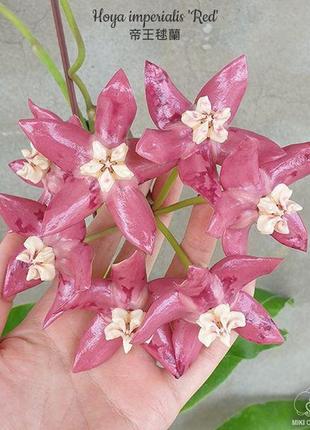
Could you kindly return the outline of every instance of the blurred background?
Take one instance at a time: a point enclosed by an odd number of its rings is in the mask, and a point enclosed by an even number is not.
[[[164,67],[184,94],[193,99],[203,84],[216,72],[235,57],[243,53],[247,56],[249,68],[249,87],[233,125],[261,133],[283,145],[310,140],[310,28],[310,0],[207,0],[171,1],[131,0],[90,0],[86,1],[70,0],[86,46],[87,60],[80,72],[90,91],[93,99],[118,68],[122,67],[127,73],[135,92],[138,104],[138,114],[133,127],[134,135],[139,135],[147,127],[152,126],[144,100],[143,75],[144,60],[148,59]],[[310,298],[309,255],[284,248],[270,238],[261,236],[252,231],[250,252],[256,255],[282,256],[287,262],[273,275],[259,281],[258,286],[295,298],[295,307],[287,307],[276,320],[289,331],[288,341],[280,348],[262,353],[254,361],[244,360],[225,383],[191,411],[181,414],[172,427],[173,430],[212,430],[239,409],[251,403],[276,399],[291,399],[310,385],[310,332],[309,328]],[[7,167],[8,162],[20,157],[20,150],[28,146],[26,139],[18,128],[17,121],[30,116],[27,106],[28,96],[36,103],[53,111],[67,119],[71,113],[57,86],[18,32],[0,16],[0,178],[1,192],[36,198],[35,188],[25,186]],[[61,69],[60,60],[49,0],[4,0],[4,4],[17,14],[29,27],[47,49]],[[141,31],[141,25],[124,22],[111,29],[109,23],[94,22],[93,11],[102,8],[108,14],[151,13],[171,12],[175,9],[187,15],[183,23],[158,23],[146,25],[153,40],[144,40],[146,32]],[[294,186],[294,199],[304,207],[302,215],[306,225],[310,228],[310,177]],[[199,9],[204,13],[212,13],[214,9],[218,10],[216,23],[193,23],[187,10]],[[163,275],[171,257],[170,247],[165,246],[152,275]],[[176,214],[172,229],[180,240],[190,212],[184,211]],[[44,288],[38,288],[19,296],[18,303],[27,302],[38,298]],[[76,52],[71,35],[67,32],[68,47],[73,60]],[[167,40],[156,40],[156,29],[167,29]],[[179,40],[169,40],[169,29],[179,30]],[[131,40],[133,32],[140,29],[140,40]],[[0,220],[0,237],[5,233],[5,225]],[[171,32],[171,38],[178,39],[177,32]],[[214,259],[221,256],[219,249]]]

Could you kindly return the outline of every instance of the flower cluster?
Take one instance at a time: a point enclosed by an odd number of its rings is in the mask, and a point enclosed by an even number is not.
[[[247,67],[245,57],[241,56],[226,66],[204,85],[194,102],[190,102],[175,86],[165,71],[155,64],[147,62],[145,69],[145,85],[148,108],[157,129],[147,129],[140,139],[132,138],[130,131],[137,109],[132,89],[124,72],[120,69],[102,90],[97,101],[94,132],[84,129],[77,116],[64,121],[55,114],[28,102],[33,118],[20,121],[20,126],[30,141],[30,148],[22,151],[23,158],[10,163],[11,169],[24,181],[42,189],[40,201],[0,194],[0,213],[10,230],[25,238],[8,265],[2,293],[7,298],[45,281],[52,281],[58,286],[55,300],[44,321],[45,328],[66,312],[75,309],[88,309],[96,314],[81,340],[74,362],[74,371],[86,370],[106,362],[120,347],[128,354],[138,343],[163,367],[176,377],[180,377],[191,365],[203,347],[209,348],[216,340],[230,347],[235,333],[250,341],[263,344],[280,343],[284,340],[276,325],[261,305],[244,290],[245,286],[259,277],[270,273],[281,263],[280,259],[247,256],[250,226],[254,223],[261,234],[270,235],[283,245],[305,251],[307,247],[307,232],[298,213],[303,208],[291,199],[292,191],[288,186],[310,173],[310,142],[282,147],[264,136],[230,126],[247,87]],[[154,179],[176,167],[181,180],[210,204],[214,211],[211,221],[205,228],[210,235],[221,239],[226,257],[209,269],[190,265],[184,278],[147,279],[145,256],[153,253],[156,233],[154,209],[140,186]],[[101,279],[92,277],[93,250],[86,235],[86,217],[94,215],[104,204],[120,232],[136,249],[129,258],[112,265],[107,275]]]

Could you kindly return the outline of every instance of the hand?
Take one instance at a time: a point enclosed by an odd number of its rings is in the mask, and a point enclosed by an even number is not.
[[[121,349],[107,362],[91,371],[75,374],[71,371],[73,360],[79,340],[92,316],[90,312],[82,311],[68,312],[46,330],[42,330],[42,321],[52,303],[55,293],[53,286],[36,305],[26,319],[0,343],[0,383],[1,429],[6,430],[57,430],[97,430],[101,429],[118,430],[142,429],[153,430],[168,429],[185,403],[210,375],[228,350],[221,342],[214,342],[209,349],[204,349],[200,356],[183,377],[177,380],[165,371],[157,367],[149,355],[140,346],[135,346],[129,354],[125,355]],[[183,246],[194,264],[207,265],[214,250],[215,241],[205,233],[205,227],[211,214],[211,208],[207,205],[194,207],[183,242]],[[121,237],[117,233],[103,240],[94,242],[96,257],[94,264],[94,273],[105,273]],[[21,240],[16,234],[8,233],[0,246],[0,281],[3,281],[8,260]],[[91,233],[100,230],[110,222],[108,214],[103,209],[90,227]],[[4,326],[11,305],[0,298],[0,334]],[[175,257],[168,271],[170,276],[183,274],[183,269]],[[168,199],[173,201],[179,194],[182,186],[177,182]],[[123,259],[130,250],[130,246],[126,245],[121,253]],[[156,249],[158,253],[162,241],[162,237],[158,236]],[[154,262],[154,258],[148,258],[148,271]],[[171,220],[167,216],[163,220],[167,223]]]

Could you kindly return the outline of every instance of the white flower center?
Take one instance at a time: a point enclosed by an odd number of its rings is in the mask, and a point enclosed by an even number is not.
[[[273,234],[275,231],[284,234],[288,234],[289,230],[287,222],[284,216],[287,214],[294,213],[303,209],[300,205],[290,200],[293,191],[284,184],[278,184],[270,194],[260,199],[258,205],[257,204],[259,215],[257,221],[257,229],[263,234]]]
[[[22,168],[17,171],[16,174],[31,182],[37,184],[43,179],[50,168],[51,162],[41,154],[31,145],[31,149],[24,149],[21,151],[25,159],[25,161]]]
[[[134,175],[125,164],[126,155],[128,151],[128,146],[124,143],[110,150],[103,145],[98,141],[94,141],[92,145],[93,151],[93,159],[79,168],[82,175],[94,177],[98,179],[102,191],[109,192],[116,180],[123,180],[132,178]]]
[[[139,309],[131,311],[126,310],[121,308],[116,308],[112,310],[112,319],[111,323],[106,326],[104,331],[106,339],[109,340],[115,339],[121,337],[123,342],[123,346],[125,353],[128,353],[132,347],[131,340],[133,336],[134,332],[142,323],[145,313]]]
[[[222,143],[227,139],[228,133],[224,126],[230,117],[231,115],[231,111],[229,107],[217,111],[213,111],[208,96],[200,97],[197,103],[196,110],[183,112],[181,120],[184,124],[193,129],[193,141],[197,144],[202,143],[205,139],[209,138],[217,142]]]
[[[30,236],[24,243],[25,250],[20,253],[16,258],[17,260],[28,264],[29,267],[26,279],[28,281],[39,279],[43,281],[50,281],[54,279],[56,275],[55,262],[55,255],[52,247],[46,246],[40,238],[35,236]]]
[[[198,337],[200,341],[208,348],[216,338],[220,339],[222,343],[229,347],[231,343],[231,331],[238,327],[243,327],[247,324],[243,312],[231,311],[229,304],[221,304],[205,313],[201,314],[199,318],[196,322],[201,328],[200,329]]]

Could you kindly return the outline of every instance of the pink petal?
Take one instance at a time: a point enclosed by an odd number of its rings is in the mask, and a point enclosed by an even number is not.
[[[276,325],[264,308],[254,299],[248,294],[243,291],[239,293],[238,298],[233,307],[233,310],[242,312],[245,316],[246,320],[246,326],[241,328],[237,328],[236,331],[240,336],[252,342],[260,344],[275,344],[282,343],[284,340]]]
[[[153,299],[155,300],[161,296],[161,295],[169,293],[173,293],[179,285],[183,283],[184,281],[183,279],[175,278],[160,278],[149,282],[148,285],[149,290],[152,294]]]
[[[285,155],[285,151],[279,145],[268,138],[248,130],[232,127],[230,127],[229,130],[228,139],[222,144],[218,145],[218,149],[219,149],[216,160],[218,164],[222,164],[226,157],[229,155],[237,148],[241,141],[256,142],[258,152],[258,156],[260,163],[265,161],[273,160]]]
[[[178,165],[179,172],[182,182],[191,187],[198,193],[207,199],[210,203],[214,203],[221,195],[221,187],[219,183],[216,167],[211,159],[207,160],[200,154],[197,152],[189,157],[180,161]]]
[[[18,122],[22,129],[38,151],[55,164],[65,171],[71,172],[78,168],[83,164],[89,161],[90,157],[89,152],[91,135],[80,127],[74,125],[66,122],[35,120],[22,120]]]
[[[284,183],[289,185],[310,174],[310,143],[303,143],[290,145],[283,148],[286,155],[276,160],[263,164],[262,167],[270,177],[272,186],[273,187],[280,183]]]
[[[176,164],[177,160],[191,155],[197,150],[197,146],[192,140],[192,130],[180,123],[173,126],[166,130],[157,130],[147,129],[143,134],[139,141],[138,140],[136,151],[142,157],[159,164],[168,163],[172,163]]]
[[[8,264],[5,278],[3,287],[2,294],[4,298],[8,298],[28,289],[29,289],[38,285],[43,281],[39,280],[26,281],[29,265],[23,262],[16,260],[16,256],[25,248],[21,246],[15,256],[10,260]]]
[[[198,336],[199,329],[198,325],[187,322],[183,320],[178,320],[173,323],[173,329],[172,340],[174,348],[175,354],[176,363],[179,376],[182,376],[196,359],[197,358],[202,347],[202,343],[199,341]]]
[[[51,242],[57,243],[62,240],[68,240],[83,241],[85,237],[86,233],[86,225],[84,221],[82,221],[67,228],[51,236],[47,236],[46,239],[48,238]]]
[[[135,117],[137,107],[134,97],[133,92],[126,75],[123,70],[120,69],[112,78],[100,94],[97,101],[95,126],[96,134],[102,138],[104,142],[112,146],[118,145],[124,141]]]
[[[180,376],[177,370],[176,366],[176,362],[174,353],[174,349],[172,344],[171,331],[169,324],[166,324],[157,330],[149,343],[143,344],[143,348],[157,361],[167,370],[174,376],[177,378]]]
[[[79,289],[79,286],[73,278],[68,278],[61,276],[54,302],[45,318],[43,326],[45,329],[53,322],[61,316],[64,312],[77,309],[84,309],[92,311],[104,310],[110,308],[112,304],[111,284],[110,281],[99,279],[101,280],[93,280],[91,286],[86,289]]]
[[[257,187],[261,179],[259,169],[257,145],[246,141],[242,141],[233,153],[227,157],[223,163],[220,176],[221,182],[224,189],[235,188]]]
[[[289,234],[283,234],[275,232],[272,235],[277,241],[286,246],[306,252],[308,243],[308,234],[305,226],[300,216],[296,213],[292,213],[290,214],[286,214],[285,218],[287,222],[289,230]]]
[[[72,115],[69,119],[68,121],[69,123],[79,127],[82,127],[81,122],[78,116],[74,115]]]
[[[259,277],[272,273],[281,263],[284,260],[280,258],[269,258],[245,256],[238,255],[240,256],[233,256],[227,257],[221,260],[211,268],[211,273],[216,274],[221,281],[225,296],[226,302],[230,304],[240,290],[249,283]]]
[[[85,179],[72,179],[64,185],[60,192],[58,192],[52,200],[45,214],[43,224],[43,230],[45,235],[49,235],[63,230],[81,221],[94,212],[102,204],[102,200],[98,180],[89,181]]]
[[[44,206],[38,202],[25,198],[4,194],[0,194],[0,214],[3,219],[9,228],[10,229],[15,232],[25,236],[40,235],[42,226],[42,222],[45,211],[45,206]]]
[[[87,370],[96,367],[106,361],[121,347],[122,343],[121,337],[110,341],[105,339],[104,329],[107,324],[106,320],[102,314],[98,314],[95,318],[90,326],[81,339],[75,359],[73,368],[73,372],[77,373],[78,372]]]
[[[150,62],[146,61],[145,64],[145,86],[146,96],[149,112],[153,121],[157,127],[161,129],[174,122],[180,120],[181,116],[183,112],[190,109],[192,105],[181,93],[175,86],[168,76],[167,72],[158,66]]]
[[[176,290],[175,292],[162,295],[161,297],[154,302],[152,304],[147,312],[146,316],[142,325],[137,331],[137,332],[133,338],[133,343],[142,343],[149,339],[156,331],[161,326],[172,321],[183,317],[190,313],[194,310],[194,305],[190,298],[186,297]]]
[[[146,284],[145,255],[140,251],[135,251],[130,257],[116,264],[113,264],[111,270],[111,281],[115,284],[121,289],[131,290],[136,289],[141,290]]]
[[[242,55],[231,62],[206,83],[199,93],[196,99],[196,104],[200,97],[207,96],[209,97],[211,104],[213,110],[220,110],[230,106],[231,112],[231,116],[228,122],[232,121],[238,109],[247,86],[248,73],[247,68],[246,57]]]
[[[20,160],[15,160],[9,163],[9,166],[12,170],[15,173],[21,169],[22,169],[27,160],[24,159],[18,159]],[[21,176],[17,175],[18,177],[28,184],[36,187],[43,188],[43,186],[42,182],[35,184],[32,182],[26,179]]]
[[[135,184],[128,182],[117,181],[109,193],[106,201],[108,209],[111,213],[116,224],[128,241],[143,251],[148,253],[152,253],[155,239],[156,227],[153,213],[145,197]]]
[[[129,143],[128,141],[129,150],[126,157],[126,164],[128,167],[134,174],[140,184],[145,182],[151,179],[158,177],[167,172],[173,168],[175,164],[174,162],[159,164],[148,160],[140,156],[136,152],[136,144],[138,141],[138,139],[132,139]]]
[[[64,262],[62,270],[62,274],[64,274],[73,278],[75,282],[75,288],[80,290],[90,288],[91,282],[92,267],[93,255],[93,251],[91,247],[83,243],[79,243],[71,249],[68,256],[68,251],[64,256]],[[56,259],[59,255],[57,252],[59,248],[55,248]]]
[[[45,121],[51,120],[52,121],[57,121],[62,122],[62,120],[59,116],[48,110],[40,107],[32,102],[31,99],[28,99],[28,105],[30,110],[33,115],[34,118],[37,119]]]
[[[248,250],[248,242],[249,238],[250,226],[243,228],[239,229],[235,228],[227,228],[224,232],[222,238],[222,245],[225,255],[246,255]]]

